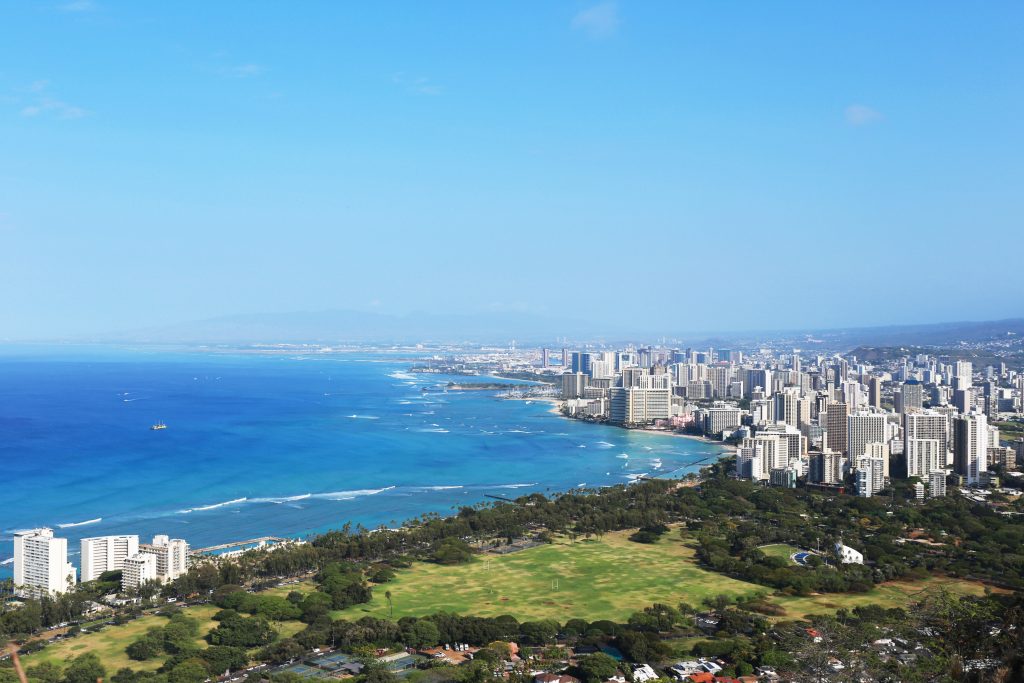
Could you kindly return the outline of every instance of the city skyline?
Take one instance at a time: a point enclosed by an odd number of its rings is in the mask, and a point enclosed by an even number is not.
[[[820,328],[1010,318],[1019,286],[998,255],[1019,250],[1021,116],[1024,100],[1013,84],[1023,62],[1016,43],[1024,13],[1018,4],[822,7],[811,3],[741,9],[671,3],[577,2],[388,8],[311,5],[303,8],[204,6],[201,18],[186,9],[84,0],[7,6],[0,76],[0,274],[6,339],[53,338],[139,329],[228,315],[345,309],[392,314],[489,313],[616,319],[635,330],[670,308],[698,331]],[[901,282],[913,282],[914,306],[901,303]],[[646,296],[615,284],[641,276]],[[800,292],[800,307],[774,306],[788,292]]]

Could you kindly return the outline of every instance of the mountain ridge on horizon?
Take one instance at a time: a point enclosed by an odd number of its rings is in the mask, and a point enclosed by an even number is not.
[[[996,320],[862,326],[842,328],[782,328],[773,330],[719,331],[694,330],[683,333],[666,325],[664,331],[628,329],[620,324],[604,322],[595,323],[571,318],[558,318],[525,312],[491,312],[475,314],[432,314],[417,312],[403,315],[340,309],[313,312],[303,311],[225,315],[200,320],[99,335],[77,336],[76,340],[98,342],[167,343],[309,343],[370,342],[387,343],[423,341],[501,343],[512,341],[552,343],[558,340],[595,341],[655,340],[664,338],[731,343],[742,341],[755,343],[759,340],[821,337],[818,342],[836,346],[942,345],[993,340],[1000,337],[1024,336],[1024,317]]]

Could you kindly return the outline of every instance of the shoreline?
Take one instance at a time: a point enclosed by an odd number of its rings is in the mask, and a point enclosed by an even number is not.
[[[628,427],[608,422],[592,423],[629,431],[688,439],[711,445],[716,445],[728,452],[734,451],[736,448],[722,441],[694,434],[690,434],[668,429],[659,429],[651,427]],[[552,405],[548,412],[568,420],[584,423],[588,423],[588,421],[566,415],[561,410],[562,400],[548,397],[534,397],[523,399],[505,399],[509,400],[523,400],[542,401]]]

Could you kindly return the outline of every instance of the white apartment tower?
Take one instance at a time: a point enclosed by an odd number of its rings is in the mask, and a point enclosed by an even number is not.
[[[946,462],[946,454],[949,449],[950,442],[949,435],[949,421],[946,415],[935,411],[925,411],[914,413],[904,414],[904,453],[909,452],[909,442],[913,439],[935,439],[939,441],[940,459],[940,466],[944,466]]]
[[[33,529],[14,533],[14,585],[17,593],[28,596],[53,595],[69,591],[76,584],[76,570],[67,560],[67,539],[54,537],[52,529],[46,528]]]
[[[652,422],[657,419],[667,419],[671,414],[671,389],[644,389],[637,387],[612,387],[609,392],[610,421],[617,424],[644,424]]]
[[[945,453],[940,453],[940,443],[938,439],[919,439],[915,438],[906,440],[905,452],[908,477],[917,477],[923,479],[929,476],[932,472],[945,466]]]
[[[157,569],[157,556],[149,553],[138,553],[122,561],[122,578],[121,589],[125,591],[137,589],[146,583],[158,580]]]
[[[186,541],[181,539],[170,539],[165,535],[155,535],[152,544],[140,544],[139,549],[140,554],[149,554],[155,556],[156,570],[156,575],[158,579],[164,582],[173,580],[186,572],[188,568],[188,545]]]
[[[986,415],[976,412],[963,415],[955,421],[955,452],[954,465],[956,473],[965,477],[968,485],[978,485],[987,469],[987,450],[989,434]]]
[[[139,547],[139,540],[137,535],[124,535],[120,536],[106,536],[81,539],[81,581],[85,582],[98,579],[101,574],[107,571],[121,570],[126,559],[137,554]]]
[[[887,431],[886,416],[883,414],[863,412],[858,412],[847,416],[847,432],[848,452],[851,460],[856,460],[865,454],[865,446],[870,443],[884,443],[887,439]]]
[[[866,456],[858,459],[857,464],[856,480],[857,486],[857,495],[863,497],[870,497],[884,488],[885,482],[883,470],[883,458]]]
[[[745,437],[740,445],[745,459],[749,464],[749,477],[756,481],[770,480],[771,469],[785,468],[789,463],[788,446],[784,444],[777,434],[759,434],[754,437]]]

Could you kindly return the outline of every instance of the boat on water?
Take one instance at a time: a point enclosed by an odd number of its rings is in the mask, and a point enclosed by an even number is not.
[[[161,421],[158,421],[158,422],[150,427],[151,430],[163,430],[167,428],[166,424]]]

